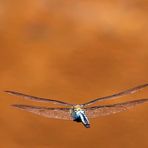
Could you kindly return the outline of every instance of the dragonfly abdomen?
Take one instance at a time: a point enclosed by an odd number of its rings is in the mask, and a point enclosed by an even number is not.
[[[82,110],[78,111],[73,111],[71,115],[72,115],[74,121],[78,122],[82,122],[85,127],[88,128],[90,127],[89,121],[86,115],[84,114],[86,113]]]

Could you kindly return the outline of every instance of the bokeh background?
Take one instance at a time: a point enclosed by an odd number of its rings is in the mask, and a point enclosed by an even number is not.
[[[145,0],[102,0],[98,1],[94,0],[30,0],[0,0],[0,88],[1,92],[0,97],[1,101],[0,106],[0,148],[72,148],[76,147],[95,148],[140,148],[148,148],[148,104],[144,104],[129,111],[91,120],[91,129],[86,129],[80,124],[68,121],[49,119],[42,117],[10,107],[10,104],[18,103],[47,106],[56,106],[51,104],[37,103],[29,101],[3,93],[3,90],[13,90],[22,92],[33,95],[66,101],[73,103],[83,103],[91,99],[108,95],[148,82],[148,2]],[[122,102],[135,99],[148,97],[148,89],[147,88],[135,94],[115,100],[107,101],[102,104]]]

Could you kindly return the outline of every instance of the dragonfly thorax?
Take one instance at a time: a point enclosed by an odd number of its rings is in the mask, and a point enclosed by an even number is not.
[[[79,118],[81,113],[84,114],[84,111],[81,107],[81,105],[77,105],[73,106],[73,108],[71,110],[71,115],[74,119],[74,120],[78,118]]]

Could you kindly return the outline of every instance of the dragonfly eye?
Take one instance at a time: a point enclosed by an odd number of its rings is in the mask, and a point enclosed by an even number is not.
[[[75,108],[74,111],[81,111],[83,109],[79,108]]]

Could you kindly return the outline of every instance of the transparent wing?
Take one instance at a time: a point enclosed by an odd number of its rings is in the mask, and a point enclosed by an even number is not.
[[[94,117],[104,116],[117,113],[120,112],[125,111],[131,108],[136,106],[137,105],[138,105],[148,102],[148,99],[141,99],[139,100],[135,100],[127,102],[120,103],[111,105],[99,106],[92,107],[86,108],[84,108],[87,116],[90,118],[96,118]]]
[[[43,116],[49,118],[60,119],[69,120],[73,120],[70,114],[70,109],[68,108],[50,108],[44,107],[32,106],[19,104],[15,104],[11,106],[18,108],[19,109],[20,109],[30,112],[31,112],[35,114],[39,114],[37,115]]]
[[[52,102],[53,104],[57,104],[67,106],[73,106],[73,104],[68,103],[61,101],[49,99],[37,97],[25,94],[17,92],[11,91],[4,91],[9,94],[23,97],[23,98],[38,102],[48,102],[46,103]]]
[[[120,92],[119,93],[108,96],[103,97],[95,99],[86,103],[85,103],[81,105],[85,106],[95,103],[99,101],[102,101],[110,99],[116,99],[116,98],[124,96],[130,94],[134,93],[142,89],[143,89],[143,88],[148,86],[148,84],[145,84],[138,86],[124,91]]]

